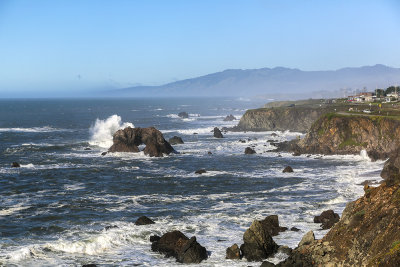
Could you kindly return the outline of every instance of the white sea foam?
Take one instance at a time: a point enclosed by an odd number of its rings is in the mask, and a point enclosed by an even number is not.
[[[24,210],[29,208],[31,206],[25,205],[23,204],[25,203],[19,203],[4,209],[0,209],[0,216],[6,216],[11,215],[19,211]]]
[[[14,132],[27,133],[31,133],[48,132],[67,131],[70,131],[66,129],[61,129],[55,128],[48,126],[42,126],[44,127],[40,127],[22,128],[0,128],[0,132]]]
[[[179,119],[180,117],[176,114],[169,114],[165,116],[169,118]]]
[[[121,117],[117,115],[113,115],[104,120],[97,119],[94,125],[90,128],[91,138],[89,144],[98,146],[104,148],[109,148],[112,144],[112,136],[117,130],[122,129],[128,127],[134,127],[133,123],[122,123]]]
[[[184,129],[166,130],[162,130],[163,133],[177,132],[178,133],[187,135],[191,135],[196,133],[199,134],[210,134],[214,128],[215,127],[202,127],[204,128],[200,128]]]
[[[19,166],[23,168],[27,168],[31,169],[35,168],[34,164],[30,163],[28,164],[22,164]]]

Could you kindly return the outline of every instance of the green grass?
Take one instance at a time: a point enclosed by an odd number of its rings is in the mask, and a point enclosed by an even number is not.
[[[349,138],[347,139],[340,144],[339,143],[339,148],[343,148],[349,146],[364,146],[364,147],[368,144],[366,143],[362,143],[362,144],[355,141],[351,138]]]

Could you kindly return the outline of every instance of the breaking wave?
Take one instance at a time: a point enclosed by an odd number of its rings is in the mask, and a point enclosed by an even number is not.
[[[135,128],[133,124],[128,122],[122,123],[122,120],[120,116],[114,114],[106,119],[105,120],[97,119],[94,125],[90,129],[91,138],[89,144],[97,146],[104,148],[108,148],[113,144],[112,139],[113,135],[117,130],[129,127]]]

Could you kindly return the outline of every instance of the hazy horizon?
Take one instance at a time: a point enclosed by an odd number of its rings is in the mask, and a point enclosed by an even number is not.
[[[99,91],[143,85],[148,86],[157,86],[219,72],[229,69],[256,69],[281,67],[311,71],[322,71],[381,64],[400,69],[400,55],[397,48],[400,38],[398,34],[400,2],[394,0],[376,1],[337,1],[333,2],[312,0],[304,2],[290,0],[282,1],[203,1],[199,2],[161,1],[134,2],[128,1],[42,1],[6,1],[0,2],[0,57],[2,61],[0,68],[0,97],[32,97],[83,96]]]

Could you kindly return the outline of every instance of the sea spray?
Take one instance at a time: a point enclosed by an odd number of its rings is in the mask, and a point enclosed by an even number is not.
[[[122,120],[120,116],[115,114],[104,120],[97,119],[94,125],[90,129],[91,137],[90,141],[90,145],[95,145],[103,148],[107,148],[111,147],[113,134],[118,130],[128,127],[135,127],[132,123],[127,122],[122,124]]]

